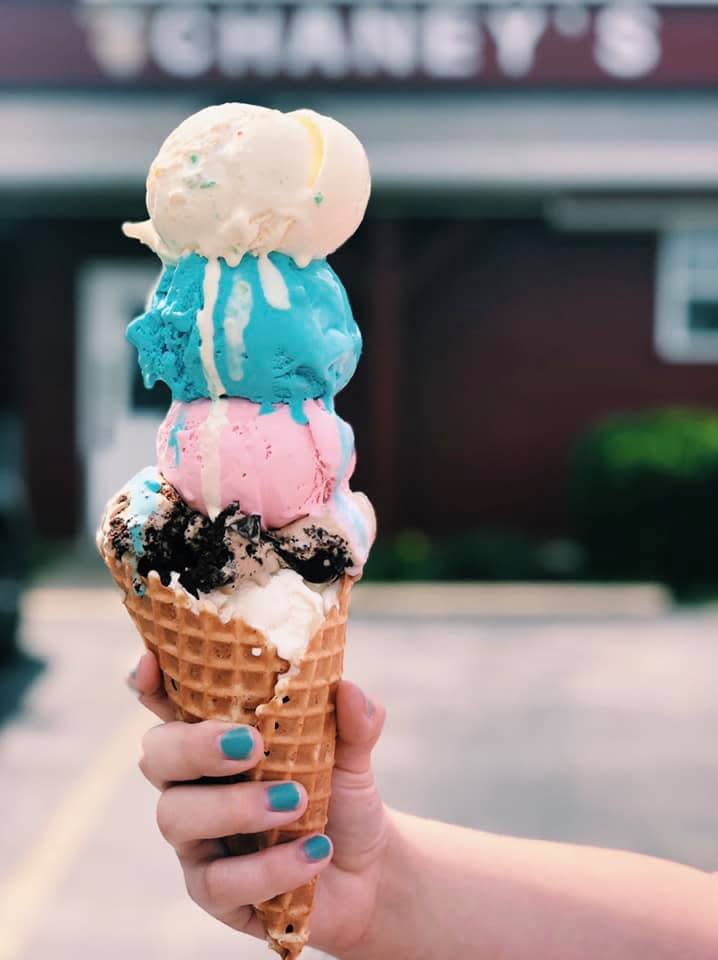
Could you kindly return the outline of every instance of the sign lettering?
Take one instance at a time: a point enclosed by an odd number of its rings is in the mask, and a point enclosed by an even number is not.
[[[599,64],[607,73],[624,78],[639,77],[649,73],[657,67],[661,56],[660,34],[660,21],[655,10],[644,7],[634,8],[615,6],[600,10],[596,17],[596,57]]]
[[[296,83],[409,85],[414,82],[483,87],[654,85],[718,85],[718,59],[708,38],[718,33],[718,6],[611,0],[592,5],[573,3],[558,5],[529,0],[517,3],[465,2],[383,3],[376,0],[295,4],[287,2],[242,3],[150,2],[128,5],[89,3],[80,9],[60,4],[9,0],[3,6],[4,28],[0,35],[0,83],[49,81],[74,85],[106,79],[111,84],[167,86],[191,79],[213,84],[288,80]]]

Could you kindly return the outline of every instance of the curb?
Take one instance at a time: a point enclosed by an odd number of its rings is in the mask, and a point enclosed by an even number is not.
[[[452,618],[492,619],[637,618],[656,618],[674,609],[669,591],[658,584],[556,584],[534,583],[371,583],[359,583],[353,591],[351,608],[354,615],[371,617]],[[118,590],[112,587],[48,586],[29,588],[22,597],[23,615],[62,621],[83,619],[89,615],[115,619],[124,615]]]
[[[571,584],[521,583],[418,583],[375,583],[359,584],[355,589],[352,601],[352,612],[368,616],[384,616],[500,618],[609,618],[620,617],[651,618],[666,614],[673,606],[670,592],[659,584]]]

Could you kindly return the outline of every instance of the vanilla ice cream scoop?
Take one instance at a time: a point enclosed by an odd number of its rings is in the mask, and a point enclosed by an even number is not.
[[[337,121],[306,109],[288,113],[248,104],[228,103],[200,110],[180,124],[165,140],[148,173],[146,199],[150,220],[123,226],[126,234],[147,244],[165,261],[174,262],[186,254],[197,253],[207,258],[221,257],[234,267],[247,252],[260,256],[274,251],[290,255],[300,267],[331,254],[355,232],[364,214],[371,188],[368,161],[361,143],[352,132]]]

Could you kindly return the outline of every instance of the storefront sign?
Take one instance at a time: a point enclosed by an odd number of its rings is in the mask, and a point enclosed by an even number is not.
[[[697,86],[718,84],[718,9],[710,6],[672,6],[619,2],[594,5],[493,4],[337,3],[276,4],[271,2],[208,4],[177,3],[121,5],[102,3],[69,6],[16,2],[2,7],[0,38],[0,83],[18,85],[53,83],[70,87],[97,83],[130,86],[175,86],[187,80],[216,87],[237,81],[409,86],[421,83],[483,87],[650,85]]]

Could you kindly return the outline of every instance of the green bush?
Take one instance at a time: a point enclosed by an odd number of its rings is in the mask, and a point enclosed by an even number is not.
[[[381,580],[429,580],[438,578],[438,572],[436,552],[430,539],[425,533],[417,530],[406,530],[391,539],[384,538],[379,540],[372,549],[364,574],[366,579]]]
[[[366,579],[381,580],[513,580],[541,579],[544,573],[540,563],[540,552],[530,540],[514,532],[481,530],[432,538],[419,530],[405,530],[392,538],[380,540],[372,550],[365,572]]]
[[[590,576],[611,579],[659,579],[682,591],[718,584],[718,413],[702,410],[668,409],[610,417],[595,427],[577,443],[572,453],[569,472],[569,503],[577,535],[586,552]]]

